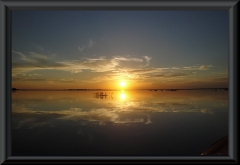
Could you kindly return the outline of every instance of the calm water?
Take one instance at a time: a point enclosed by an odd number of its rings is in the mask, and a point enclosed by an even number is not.
[[[61,155],[65,155],[84,156],[89,155],[94,156],[164,156],[169,155],[173,156],[194,155],[199,155],[215,142],[228,134],[228,91],[199,91],[178,91],[174,92],[166,91],[118,91],[108,92],[109,96],[96,96],[94,91],[20,91],[12,92],[12,155],[56,156]]]

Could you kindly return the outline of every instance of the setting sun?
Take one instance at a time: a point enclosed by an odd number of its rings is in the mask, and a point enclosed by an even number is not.
[[[120,85],[121,87],[125,87],[126,86],[126,82],[122,81],[121,80]]]

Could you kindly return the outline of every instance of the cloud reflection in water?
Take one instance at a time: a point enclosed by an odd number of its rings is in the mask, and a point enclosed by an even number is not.
[[[216,92],[206,91],[181,91],[172,93],[170,92],[160,92],[138,91],[116,91],[113,95],[113,99],[104,99],[102,100],[94,98],[91,92],[49,92],[44,91],[36,92],[23,92],[21,91],[13,93],[12,97],[12,106],[13,118],[16,119],[14,123],[14,129],[24,126],[31,128],[46,124],[54,126],[54,120],[69,120],[78,121],[83,124],[95,124],[104,125],[108,123],[115,124],[152,124],[151,117],[155,113],[161,113],[166,112],[170,113],[177,112],[181,113],[192,112],[209,115],[213,115],[215,110],[228,110],[227,92],[223,91]]]

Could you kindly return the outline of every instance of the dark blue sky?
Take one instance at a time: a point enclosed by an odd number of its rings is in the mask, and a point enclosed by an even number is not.
[[[53,82],[60,80],[68,86],[81,87],[91,82],[93,86],[97,86],[101,83],[100,79],[106,82],[116,82],[123,79],[131,84],[138,82],[139,86],[145,86],[160,87],[170,83],[176,86],[182,87],[189,86],[214,86],[214,85],[227,87],[228,83],[228,52],[229,22],[228,11],[123,11],[12,11],[12,20],[13,80],[17,84],[25,82],[31,83],[30,74],[35,79],[39,79],[39,82]],[[143,82],[148,78],[148,83]],[[189,84],[183,86],[184,82]],[[181,80],[181,85],[177,84]]]

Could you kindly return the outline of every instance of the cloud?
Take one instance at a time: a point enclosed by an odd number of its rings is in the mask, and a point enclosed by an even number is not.
[[[80,60],[67,61],[63,62],[58,62],[66,66],[68,67],[63,70],[74,71],[76,73],[83,70],[90,70],[94,72],[107,72],[113,70],[114,70],[115,67],[118,66],[118,62],[112,59],[108,59],[104,57],[101,57],[97,58],[87,58]]]
[[[26,78],[14,76],[13,78],[12,76],[12,81],[16,82],[17,81],[45,81],[48,79],[38,78]]]
[[[37,60],[47,60],[50,58],[45,55],[40,54],[33,52],[29,52],[32,56],[34,58]]]
[[[179,67],[149,67],[151,57],[147,56],[136,57],[128,56],[114,56],[110,57],[102,56],[94,58],[83,58],[78,60],[60,61],[54,60],[52,56],[48,56],[46,55],[33,52],[28,52],[28,54],[24,54],[20,52],[12,51],[13,53],[17,54],[19,58],[14,56],[12,64],[12,73],[14,81],[21,81],[21,74],[36,70],[53,70],[64,71],[72,73],[78,73],[83,72],[86,70],[97,73],[104,73],[104,75],[102,74],[95,75],[94,79],[91,75],[86,81],[90,82],[91,81],[95,83],[103,81],[112,80],[124,79],[132,81],[141,81],[151,79],[152,82],[157,81],[162,78],[163,82],[172,81],[179,81],[179,80],[187,77],[192,80],[194,75],[196,75],[196,71],[199,70],[205,71],[214,66],[211,65],[202,65]],[[41,77],[27,77],[22,81],[44,81]],[[210,81],[216,81],[218,82],[227,81],[227,78],[224,77],[220,79],[207,79]],[[49,79],[45,81],[49,81],[54,82],[55,80],[51,79],[50,81]],[[63,82],[67,82],[67,80]]]
[[[156,77],[163,77],[167,78],[174,77],[184,77],[192,75],[196,73],[197,72],[186,72],[184,69],[180,68],[173,67],[171,68],[152,68],[136,69],[128,70],[127,72],[130,74],[144,75],[148,75],[147,76],[143,78]]]
[[[183,69],[188,69],[186,70],[190,69],[188,70],[195,69],[196,69],[196,66],[186,66],[188,67],[183,67]]]
[[[90,48],[95,44],[95,41],[94,41],[91,39],[90,38],[88,45],[89,49]]]
[[[49,59],[49,57],[45,55],[40,54],[33,52],[29,52],[30,55],[28,56],[20,52],[12,51],[12,52],[17,54],[20,55],[22,61],[24,61],[30,63],[37,63],[45,61],[48,61]]]
[[[78,50],[81,52],[84,50],[85,46],[79,47],[81,46],[78,46]]]
[[[30,63],[34,63],[36,61],[33,59],[31,59],[27,57],[27,56],[20,52],[13,51],[11,52],[19,55],[20,55],[22,61],[25,61]]]
[[[152,73],[161,71],[161,69],[157,68],[148,68],[146,69],[136,69],[130,70],[127,72],[132,73],[143,74],[148,73]]]
[[[114,58],[113,56],[113,60],[120,61],[130,61],[139,62],[143,62],[143,59],[137,58],[125,57],[119,56],[115,56]]]
[[[74,67],[74,70],[82,70],[87,69],[92,71],[93,72],[107,72],[116,70],[120,67],[124,66],[123,62],[143,62],[143,59],[135,58],[129,58],[117,56],[111,58],[107,58],[103,56],[102,57],[94,58],[85,58],[81,60],[76,60],[63,62],[59,62],[62,64],[68,66],[69,69],[73,70]]]
[[[13,60],[12,65],[13,71],[21,71],[19,72],[46,69],[50,69],[66,71],[70,71],[71,73],[75,73],[82,72],[82,70],[90,70],[93,72],[104,72],[115,71],[120,69],[126,65],[126,62],[130,62],[131,66],[137,63],[142,63],[145,61],[144,60],[140,58],[126,57],[118,56],[114,56],[110,58],[107,58],[104,56],[96,58],[84,58],[79,60],[63,61],[55,61],[49,56],[44,55],[33,52],[29,52],[29,54],[27,55],[20,52],[12,51],[14,53],[18,54],[22,58],[18,62]]]
[[[55,69],[65,67],[63,64],[56,62],[52,59],[52,56],[48,56],[40,54],[33,52],[29,52],[28,54],[24,54],[20,52],[12,51],[14,53],[18,55],[20,55],[20,61],[15,59],[17,59],[17,57],[13,58],[12,67],[13,74],[26,72],[35,70],[48,69]]]
[[[17,82],[21,81],[22,82],[27,82],[25,81],[34,82],[48,82],[63,83],[69,83],[78,82],[78,81],[71,78],[72,79],[67,79],[61,78],[63,79],[49,78],[42,78],[42,76],[34,76],[31,74],[23,75],[25,74],[18,74],[20,75],[16,75],[12,76],[12,81]]]
[[[150,63],[151,57],[145,56],[144,57],[146,61],[146,65],[144,66],[148,66]]]
[[[200,70],[207,70],[212,67],[214,66],[211,65],[202,65],[197,69]]]
[[[203,65],[199,66],[197,65],[198,66],[193,66],[183,67],[183,70],[207,70],[212,67],[214,66],[210,65]]]
[[[170,78],[175,77],[173,78],[178,77],[185,77],[189,75],[189,73],[186,73],[181,72],[177,73],[169,73],[157,74],[149,76],[151,77],[159,77]]]
[[[32,43],[32,45],[33,45],[37,48],[44,51],[44,48],[43,47]]]

